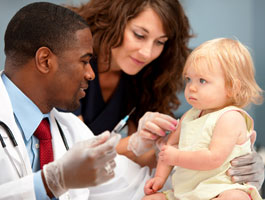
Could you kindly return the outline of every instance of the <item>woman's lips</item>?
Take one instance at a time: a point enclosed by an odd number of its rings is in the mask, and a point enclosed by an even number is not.
[[[139,60],[132,57],[131,58],[135,64],[136,63],[138,65],[144,65],[145,62],[139,61]]]

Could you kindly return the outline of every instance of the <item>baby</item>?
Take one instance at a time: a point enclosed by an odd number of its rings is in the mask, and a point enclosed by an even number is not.
[[[183,200],[207,200],[211,199],[218,200],[260,200],[262,199],[255,187],[247,184],[241,184],[233,183],[230,177],[226,175],[226,171],[230,168],[230,161],[234,158],[251,152],[251,147],[250,136],[253,132],[254,125],[251,117],[242,109],[251,103],[257,104],[262,102],[262,90],[257,84],[254,77],[254,68],[251,56],[247,48],[238,41],[224,38],[219,38],[204,43],[195,49],[188,58],[183,71],[183,76],[186,82],[185,93],[185,98],[192,108],[183,115],[176,131],[171,133],[167,142],[161,149],[157,169],[154,177],[147,182],[144,189],[146,195],[143,199],[161,200],[165,199],[174,200],[178,199]],[[176,166],[175,171],[172,177],[172,183],[173,189],[162,192],[158,192],[163,186],[174,166]]]

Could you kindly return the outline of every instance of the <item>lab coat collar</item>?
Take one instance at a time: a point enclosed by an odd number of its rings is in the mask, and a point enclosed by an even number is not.
[[[37,106],[12,82],[7,76],[3,74],[3,80],[10,99],[15,116],[23,132],[22,134],[24,135],[26,141],[30,141],[29,140],[32,136],[34,132],[37,128],[44,116]],[[27,117],[24,116],[26,115]]]
[[[13,109],[7,92],[1,78],[0,79],[0,120],[4,122],[10,129],[14,135],[15,139],[18,144],[18,148],[22,155],[24,164],[25,164],[27,174],[31,174],[33,172],[32,171],[28,154],[26,150],[25,144],[20,131],[15,121],[15,119],[13,113]],[[7,146],[7,149],[13,157],[18,168],[21,168],[22,162],[21,164],[22,161],[19,156],[15,149],[11,143],[9,138],[5,131],[1,131],[1,134]],[[3,71],[0,71],[0,76],[2,75]]]

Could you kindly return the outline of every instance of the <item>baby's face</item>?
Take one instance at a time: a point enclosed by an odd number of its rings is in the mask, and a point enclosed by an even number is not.
[[[209,67],[205,59],[200,59],[196,64],[192,63],[187,63],[185,67],[185,73],[184,75],[186,84],[185,91],[185,98],[189,104],[196,108],[204,111],[203,114],[204,114],[218,110],[228,105],[230,101],[230,99],[227,94],[227,90],[225,84],[224,74],[220,65],[217,61],[214,61],[212,67]]]

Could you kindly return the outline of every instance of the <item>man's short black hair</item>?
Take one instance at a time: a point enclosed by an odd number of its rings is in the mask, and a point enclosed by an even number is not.
[[[9,23],[6,30],[5,35],[5,53],[7,57],[8,57],[17,63],[23,64],[29,59],[34,57],[37,50],[41,47],[47,47],[51,49],[55,54],[58,54],[66,48],[71,46],[71,42],[75,40],[74,36],[77,30],[83,29],[88,27],[88,25],[84,19],[80,16],[74,12],[67,8],[54,4],[46,2],[38,2],[27,5],[19,10],[13,17]]]

